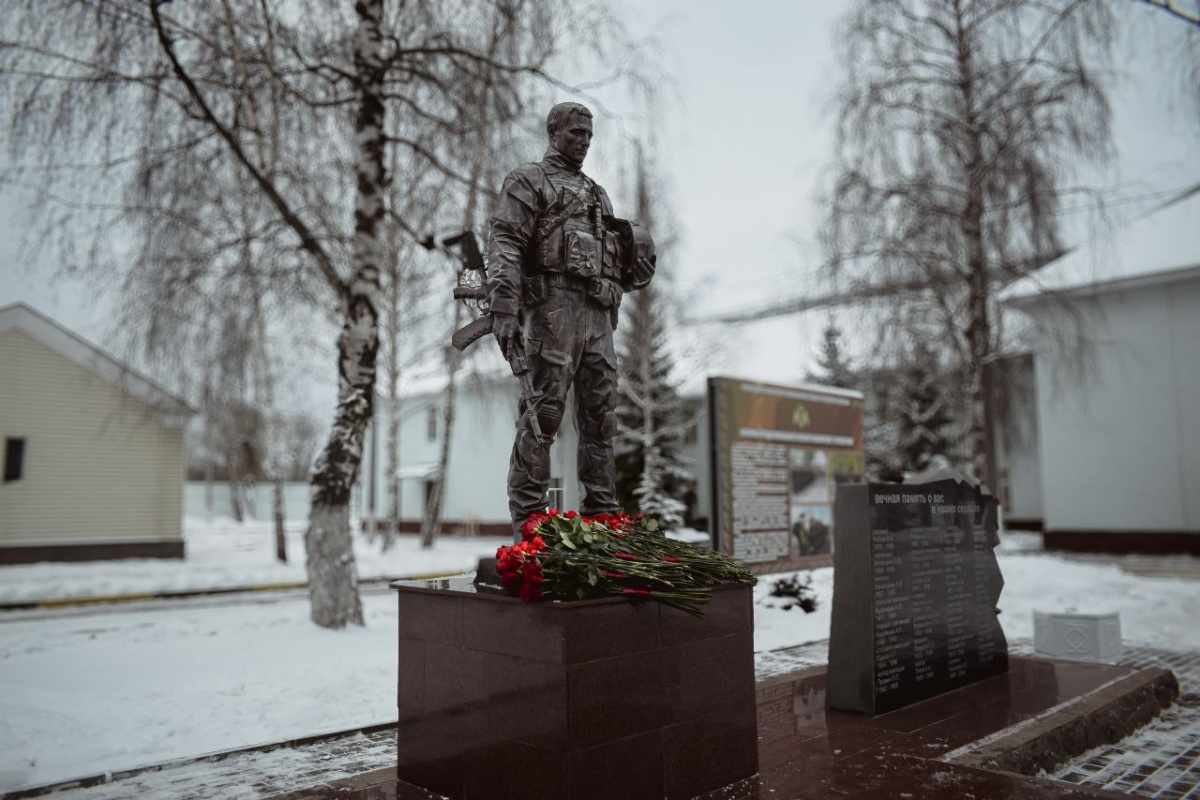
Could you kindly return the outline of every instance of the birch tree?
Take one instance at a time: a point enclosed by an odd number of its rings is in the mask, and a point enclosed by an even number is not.
[[[1110,49],[1111,11],[1105,0],[1074,0],[1053,4],[1024,0],[858,0],[840,34],[845,77],[838,95],[838,152],[827,233],[831,267],[844,291],[870,296],[882,286],[909,286],[911,290],[892,293],[895,307],[939,323],[939,344],[949,350],[965,388],[966,445],[975,479],[989,482],[994,462],[991,373],[1002,333],[1001,309],[995,302],[995,287],[1024,275],[1061,251],[1057,214],[1077,165],[1109,156],[1110,112],[1102,80]]]
[[[454,182],[466,183],[460,170],[412,132],[436,127],[452,138],[466,110],[460,89],[476,80],[485,66],[506,83],[508,100],[517,106],[526,99],[531,83],[550,80],[547,66],[556,49],[584,33],[593,40],[620,28],[597,5],[571,6],[557,0],[519,0],[511,5],[513,23],[525,32],[521,62],[495,62],[478,46],[482,3],[467,0],[385,4],[385,0],[360,0],[351,7],[299,0],[281,7],[253,0],[224,0],[219,4],[183,4],[149,0],[27,0],[6,5],[0,23],[0,96],[13,123],[8,140],[12,165],[4,177],[37,186],[44,211],[38,220],[69,269],[118,276],[124,328],[138,342],[152,342],[178,318],[198,319],[241,268],[246,240],[264,303],[283,311],[300,327],[319,321],[336,326],[338,402],[328,438],[312,472],[312,508],[305,538],[313,621],[331,629],[362,622],[349,525],[349,497],[361,463],[364,429],[371,416],[377,368],[382,225],[388,182],[404,179],[386,174],[388,148],[403,148]],[[179,360],[181,354],[160,351],[151,355]]]
[[[515,127],[522,121],[521,108],[512,104],[507,86],[497,82],[493,69],[485,64],[477,80],[464,93],[470,118],[463,120],[463,136],[455,141],[461,150],[460,161],[468,167],[468,182],[465,188],[465,206],[462,219],[462,231],[479,232],[481,203],[490,208],[501,170],[507,168]],[[445,348],[447,385],[441,400],[441,438],[438,459],[428,500],[422,519],[420,538],[422,548],[432,547],[440,533],[452,445],[456,426],[459,370],[464,356],[453,348]],[[490,15],[485,53],[490,61],[513,62],[519,60],[521,49],[529,45],[521,39],[525,33],[513,23],[517,6],[509,0],[496,3]],[[453,332],[466,323],[461,302],[448,300],[453,303]]]

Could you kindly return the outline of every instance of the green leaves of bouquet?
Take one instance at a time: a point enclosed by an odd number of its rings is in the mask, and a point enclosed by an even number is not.
[[[529,603],[544,599],[575,600],[609,596],[627,596],[638,600],[653,599],[695,614],[703,613],[701,606],[712,597],[712,587],[733,583],[754,584],[755,577],[739,563],[726,555],[666,537],[657,519],[603,514],[591,519],[571,510],[563,514],[552,509],[548,513],[532,515],[522,527],[522,543],[497,550],[497,569],[506,588]]]

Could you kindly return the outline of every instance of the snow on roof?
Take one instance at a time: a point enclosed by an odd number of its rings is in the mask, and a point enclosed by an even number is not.
[[[0,308],[0,334],[15,330],[21,331],[47,347],[156,410],[160,420],[166,427],[181,427],[196,411],[184,401],[135,371],[127,365],[104,352],[91,343],[25,303],[18,302]]]
[[[1032,302],[1046,294],[1167,281],[1200,271],[1200,185],[1173,201],[1119,229],[1104,233],[1013,284],[1000,293],[999,300],[1017,305]]]

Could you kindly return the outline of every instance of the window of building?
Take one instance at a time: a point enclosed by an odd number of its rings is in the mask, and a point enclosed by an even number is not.
[[[436,405],[432,405],[428,408],[427,415],[427,441],[436,441],[438,429],[438,409]]]
[[[3,483],[16,482],[23,478],[23,467],[25,447],[25,438],[6,438],[3,471]]]

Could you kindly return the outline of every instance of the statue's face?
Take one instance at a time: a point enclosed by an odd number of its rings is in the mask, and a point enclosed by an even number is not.
[[[577,164],[582,165],[589,149],[593,133],[592,120],[582,115],[571,113],[566,124],[562,126],[550,137],[551,145],[560,153]]]

